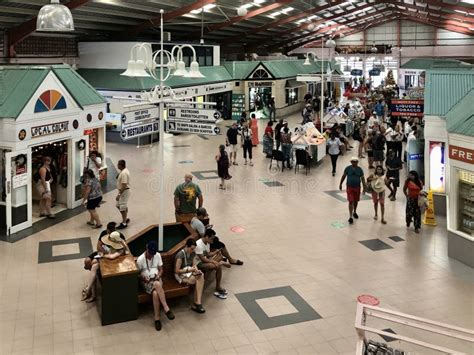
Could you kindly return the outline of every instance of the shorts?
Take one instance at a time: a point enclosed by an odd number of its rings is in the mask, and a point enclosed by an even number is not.
[[[238,145],[236,144],[232,144],[227,148],[229,148],[229,152],[232,153],[237,153],[238,151]]]
[[[374,161],[384,161],[384,151],[382,150],[373,150],[373,155]]]
[[[374,203],[380,202],[379,203],[382,205],[384,205],[385,199],[385,192],[378,193],[374,191],[372,193],[372,199]]]
[[[97,198],[88,200],[87,202],[86,209],[89,210],[93,210],[100,206],[100,204],[102,200],[102,196],[100,196]]]
[[[347,198],[348,202],[358,202],[360,199],[360,195],[361,191],[360,187],[351,187],[347,186],[346,190]]]
[[[153,281],[149,282],[141,282],[141,284],[143,288],[147,294],[151,294],[153,292],[154,286],[154,282],[156,281]],[[163,284],[162,280],[159,280],[159,282],[161,285]]]
[[[398,188],[400,185],[400,181],[399,176],[391,176],[389,175],[391,174],[387,173],[387,179],[393,186]]]
[[[372,159],[373,155],[373,151],[372,150],[368,150],[367,153],[368,157],[371,157]]]
[[[40,196],[41,199],[45,199],[47,198],[51,199],[52,197],[50,186],[49,182],[46,182],[47,188],[48,189],[45,189],[41,181],[38,181],[36,185],[37,187],[37,191]]]
[[[116,204],[116,205],[119,210],[119,211],[123,212],[128,210],[128,202],[130,195],[130,189],[126,189],[120,194],[119,199]]]

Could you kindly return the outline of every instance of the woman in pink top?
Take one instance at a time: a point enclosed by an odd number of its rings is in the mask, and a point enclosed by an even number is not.
[[[259,144],[258,125],[258,124],[255,113],[252,113],[251,116],[251,121],[250,121],[252,133],[252,144],[253,146],[257,146]]]

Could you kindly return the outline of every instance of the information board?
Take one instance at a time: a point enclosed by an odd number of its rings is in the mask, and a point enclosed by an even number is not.
[[[218,111],[214,110],[206,109],[190,108],[170,107],[168,110],[168,118],[174,120],[172,119],[177,119],[193,121],[198,121],[211,122],[213,123],[221,117],[221,115]]]
[[[232,119],[234,120],[238,120],[241,118],[242,114],[245,110],[245,95],[241,94],[232,94]]]
[[[424,100],[415,100],[393,99],[390,106],[392,116],[406,116],[419,117],[423,117],[424,113]]]
[[[159,132],[159,120],[153,120],[139,124],[131,125],[123,125],[121,132],[121,139],[125,141],[135,138]]]
[[[189,133],[207,135],[216,135],[220,133],[220,129],[214,124],[194,122],[180,121],[169,119],[167,121],[167,131],[170,133]]]

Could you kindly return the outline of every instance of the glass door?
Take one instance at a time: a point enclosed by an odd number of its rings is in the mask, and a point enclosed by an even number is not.
[[[89,135],[84,135],[84,136],[77,138],[71,140],[72,144],[69,144],[68,150],[69,156],[68,168],[70,172],[68,181],[70,187],[70,196],[68,203],[68,208],[75,208],[81,206],[82,196],[82,186],[81,179],[84,169],[87,165],[87,160],[89,153]]]
[[[5,183],[6,201],[6,226],[7,236],[29,227],[32,225],[32,190],[33,178],[31,172],[31,149],[11,152],[5,154]]]

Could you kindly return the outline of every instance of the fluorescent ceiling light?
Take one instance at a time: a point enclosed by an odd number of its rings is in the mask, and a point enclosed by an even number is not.
[[[277,12],[274,12],[268,15],[268,17],[275,17],[281,14],[281,12],[279,11],[275,11]]]
[[[316,18],[318,18],[318,16],[316,15],[311,15],[313,16],[309,16],[308,19],[308,20],[312,20]]]
[[[254,3],[248,3],[243,5],[240,7],[247,9],[255,5]]]
[[[281,12],[285,14],[294,10],[294,8],[292,7],[288,7],[281,10]]]
[[[200,14],[204,9],[204,12],[208,12],[211,9],[216,7],[218,5],[214,4],[209,4],[199,9],[191,10],[190,13],[193,14]]]
[[[253,2],[256,4],[261,4],[265,2],[267,0],[254,0]]]
[[[214,4],[208,4],[203,7],[205,11],[216,7],[218,5]]]
[[[454,11],[461,14],[466,14],[466,12],[464,11],[459,10],[455,9]]]
[[[474,0],[461,0],[461,3],[465,3],[467,4],[474,5]]]

